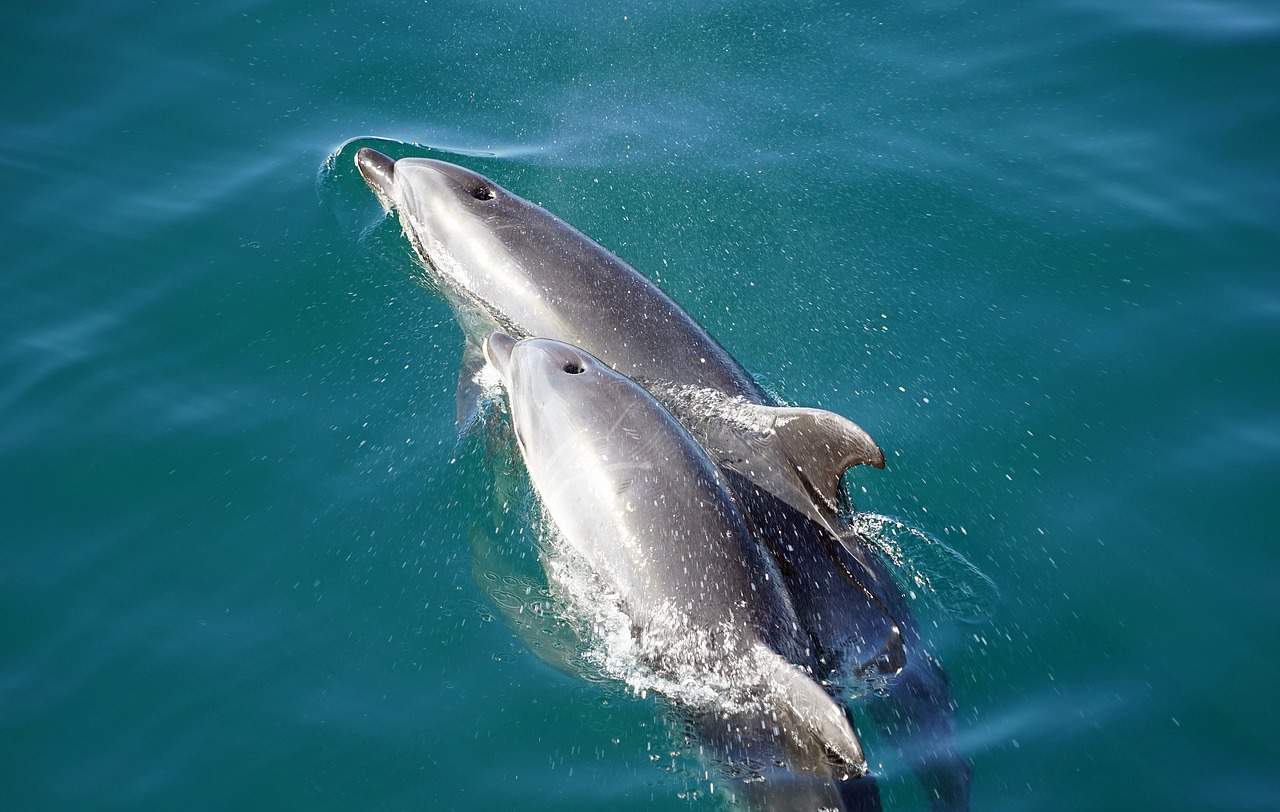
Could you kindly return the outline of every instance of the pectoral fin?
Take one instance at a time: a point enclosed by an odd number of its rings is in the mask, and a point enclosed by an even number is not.
[[[803,739],[811,736],[857,775],[863,775],[867,769],[866,759],[860,741],[842,707],[816,682],[799,668],[775,653],[762,647],[758,654],[766,665],[771,677],[775,707],[780,717],[794,725],[792,732]]]
[[[477,417],[482,387],[475,378],[487,363],[482,348],[469,340],[464,345],[457,387],[455,394],[455,420],[459,437],[465,436]]]
[[[874,440],[859,426],[846,418],[826,410],[792,407],[776,407],[769,410],[773,414],[772,429],[784,452],[813,494],[833,510],[838,509],[843,476],[846,470],[857,465],[869,465],[883,469],[885,462],[884,454]]]

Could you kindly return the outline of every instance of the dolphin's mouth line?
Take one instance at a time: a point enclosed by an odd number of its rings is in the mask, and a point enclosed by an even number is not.
[[[394,202],[391,197],[380,185],[371,182],[365,177],[366,184],[371,190],[383,209],[385,215],[390,215],[395,211],[396,207]]]

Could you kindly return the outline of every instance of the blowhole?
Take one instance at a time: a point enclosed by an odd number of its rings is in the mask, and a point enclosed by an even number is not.
[[[471,192],[472,196],[479,200],[492,200],[495,196],[493,189],[485,185],[481,185],[474,188]]]
[[[563,371],[569,374],[580,374],[585,371],[584,367],[576,361],[569,361],[563,367]]]

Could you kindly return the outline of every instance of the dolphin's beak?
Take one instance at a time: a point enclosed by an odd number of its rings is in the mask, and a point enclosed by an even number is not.
[[[389,157],[377,151],[367,147],[362,147],[356,152],[355,163],[358,170],[366,182],[374,191],[384,203],[389,204],[394,200],[394,175],[395,161]]]
[[[484,346],[484,352],[487,362],[496,368],[505,381],[509,380],[508,372],[511,356],[517,342],[510,336],[501,332],[494,332],[486,340]]]

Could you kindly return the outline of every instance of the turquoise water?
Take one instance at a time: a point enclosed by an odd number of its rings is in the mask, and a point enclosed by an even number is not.
[[[974,613],[947,608],[945,583],[917,609],[943,642],[977,809],[1259,809],[1280,807],[1277,650],[1280,295],[1276,214],[1280,209],[1280,11],[1261,0],[1113,3],[1057,0],[1042,4],[766,4],[612,5],[382,3],[58,4],[11,13],[1,36],[0,190],[7,262],[0,280],[0,450],[3,460],[0,590],[0,806],[6,809],[718,809],[726,802],[678,739],[662,702],[552,668],[500,609],[535,575],[513,529],[494,518],[487,443],[454,435],[453,396],[461,335],[445,302],[422,286],[404,240],[359,181],[349,158],[360,144],[459,161],[556,212],[657,280],[775,393],[853,416],[887,449],[889,469],[855,474],[857,503],[937,535],[993,581],[1000,597]],[[887,809],[926,809],[916,783],[873,750]]]

